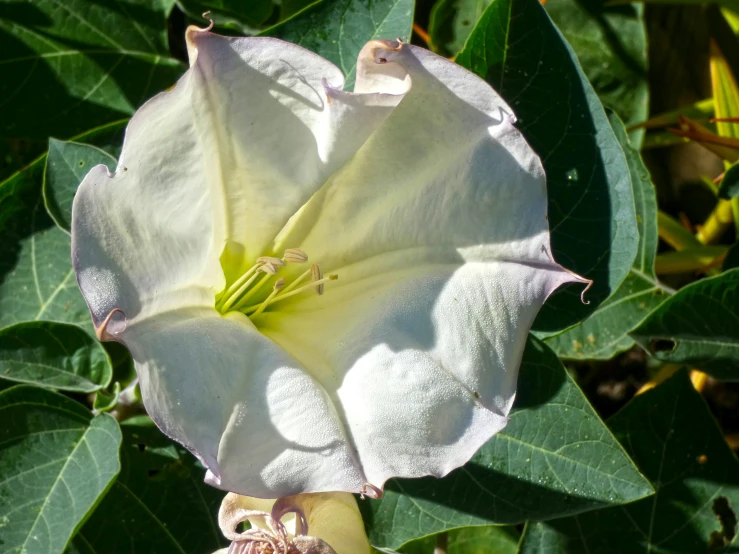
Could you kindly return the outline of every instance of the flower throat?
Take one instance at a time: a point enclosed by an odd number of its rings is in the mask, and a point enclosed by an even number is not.
[[[338,275],[323,276],[318,264],[313,264],[289,284],[284,277],[278,276],[279,270],[290,264],[305,264],[309,261],[307,254],[299,249],[292,248],[286,249],[282,258],[267,256],[257,258],[256,263],[231,284],[216,300],[216,309],[223,314],[234,311],[242,312],[249,318],[257,317],[269,306],[290,297],[301,293],[312,288],[319,294],[323,294],[324,286],[326,282],[338,279]],[[262,302],[249,304],[254,295],[273,279],[272,286],[272,291]],[[310,276],[311,282],[301,285]]]

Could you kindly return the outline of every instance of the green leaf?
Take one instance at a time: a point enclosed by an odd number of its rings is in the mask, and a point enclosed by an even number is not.
[[[78,186],[92,167],[101,164],[106,165],[111,172],[115,170],[117,160],[105,151],[93,146],[70,141],[66,142],[50,138],[43,184],[43,195],[46,208],[49,214],[58,226],[68,231],[70,230],[72,203]]]
[[[363,0],[321,0],[298,13],[293,17],[264,31],[262,35],[276,37],[302,46],[318,54],[332,62],[342,70],[346,78],[345,89],[352,90],[354,82],[357,58],[362,47],[369,41],[376,38],[410,37],[414,8],[414,0],[377,0],[370,2]]]
[[[647,37],[642,6],[635,4],[618,7],[606,7],[607,0],[549,0],[546,4],[546,10],[577,55],[584,72],[603,103],[617,112],[627,127],[646,119],[649,113],[649,87],[647,77]],[[643,131],[630,135],[636,146],[640,145]]]
[[[616,139],[601,104],[583,73],[575,56],[537,0],[495,0],[485,12],[457,59],[459,63],[486,79],[506,100],[518,117],[517,125],[533,148],[542,158],[547,177],[551,239],[554,258],[566,268],[595,281],[586,295],[591,304],[584,305],[580,299],[581,287],[567,287],[551,296],[533,326],[537,331],[549,333],[560,331],[587,317],[619,286],[629,272],[638,248],[638,238],[629,171],[623,151]]]
[[[317,1],[318,0],[281,0],[280,16],[280,20],[283,20],[293,16],[294,15]]]
[[[739,463],[727,445],[706,404],[692,386],[686,371],[681,371],[661,385],[637,397],[609,421],[612,430],[657,490],[654,496],[625,506],[605,509],[545,523],[529,523],[520,548],[520,554],[556,553],[561,554],[598,554],[625,553],[682,554],[704,552],[719,552],[730,530],[731,520],[739,507]]]
[[[618,8],[607,8],[603,0],[549,0],[546,4],[546,10],[575,52],[587,77],[604,104],[614,109],[628,125],[643,121],[648,115],[649,90],[646,76],[647,56],[646,30],[643,17],[643,8],[636,5]],[[460,52],[478,20],[493,0],[441,0],[435,4],[430,17],[429,32],[435,50],[443,55],[450,56]]]
[[[162,435],[146,416],[126,421],[122,424],[123,442],[121,449],[121,473],[100,505],[74,539],[68,554],[128,554],[135,553],[188,554],[209,554],[226,544],[217,526],[216,516],[224,493],[206,485],[203,481],[205,471],[187,451]]]
[[[65,138],[95,126],[129,116],[149,97],[171,85],[185,69],[184,64],[170,57],[167,41],[167,16],[173,3],[166,0],[119,0],[115,2],[102,2],[89,0],[67,0],[63,1],[31,0],[24,2],[0,0],[0,48],[3,53],[3,78],[0,82],[0,96],[3,100],[3,115],[0,125],[0,136],[42,138],[52,135]]]
[[[113,372],[110,359],[101,344],[82,329],[73,325],[43,321],[21,323],[0,329],[0,377],[9,380],[76,392],[92,392],[108,386]]]
[[[0,543],[5,554],[53,554],[62,552],[74,532],[107,489],[120,469],[118,454],[121,435],[117,422],[108,415],[94,416],[79,403],[51,391],[29,386],[16,386],[0,393],[0,476]]]
[[[189,15],[197,20],[202,18],[203,12],[210,11],[215,23],[219,25],[234,25],[245,30],[250,30],[263,24],[270,16],[273,9],[272,0],[177,0],[178,5]]]
[[[518,542],[520,537],[515,528],[502,526],[487,526],[483,527],[467,527],[448,531],[448,539],[445,554],[516,554]],[[399,552],[403,554],[432,554],[437,543],[437,536],[432,536],[410,542],[402,547]]]
[[[689,285],[679,291],[650,314],[630,335],[650,354],[663,361],[687,364],[701,369],[719,379],[739,380],[739,269],[733,269],[715,277],[704,279]]]
[[[733,198],[739,196],[739,161],[728,168],[720,184],[718,195],[720,198],[727,199]]]
[[[672,291],[658,282],[654,269],[655,258],[658,242],[656,194],[648,172],[638,151],[631,146],[623,125],[618,117],[612,111],[609,115],[614,132],[625,153],[629,166],[635,201],[639,240],[637,256],[627,277],[621,285],[590,317],[571,329],[548,339],[547,344],[563,359],[607,359],[632,347],[635,341],[627,334],[669,295]]]
[[[116,381],[111,391],[110,392],[104,391],[98,391],[93,402],[93,412],[98,413],[107,412],[115,408],[119,400],[121,389],[120,383]]]
[[[24,170],[19,172],[0,184],[0,229],[3,239],[0,243],[0,327],[24,321],[47,320],[78,324],[93,331],[88,309],[77,286],[71,263],[71,247],[69,235],[55,225],[44,208],[41,196],[41,188],[46,156],[42,156]],[[124,122],[117,122],[89,132],[79,138],[94,143],[113,155],[118,155]]]
[[[432,44],[433,50],[441,55],[449,57],[454,55],[462,50],[467,39],[478,21],[492,0],[439,0],[432,9],[430,16],[428,31]]]
[[[723,267],[724,271],[735,268],[739,268],[739,242],[737,242],[728,251],[724,260]]]
[[[396,548],[412,539],[457,527],[520,523],[528,519],[544,519],[578,513],[604,506],[626,503],[651,494],[652,489],[599,418],[551,350],[532,337],[527,344],[519,376],[517,399],[508,426],[484,445],[466,465],[442,479],[431,478],[398,480],[388,482],[383,500],[360,502],[371,543],[377,547]]]

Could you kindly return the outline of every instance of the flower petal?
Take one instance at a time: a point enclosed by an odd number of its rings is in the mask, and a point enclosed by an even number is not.
[[[186,74],[175,89],[153,98],[139,110],[128,125],[123,149],[117,170],[112,176],[103,164],[92,168],[79,187],[73,203],[72,224],[72,257],[80,288],[90,308],[96,328],[100,328],[108,315],[116,309],[121,310],[129,322],[153,313],[183,306],[212,305],[215,293],[223,287],[223,276],[218,260],[221,246],[213,228],[213,208],[209,192],[203,185],[206,179],[205,169],[198,156],[200,145],[193,118],[187,115],[194,86],[191,74]]]
[[[223,318],[213,310],[195,309],[171,312],[146,319],[127,328],[121,335],[132,354],[137,366],[144,403],[150,416],[164,432],[193,451],[209,469],[208,481],[219,488],[266,498],[275,498],[303,492],[334,490],[359,490],[366,481],[349,446],[338,418],[324,390],[286,353],[256,330],[242,313]]]
[[[465,463],[475,451],[504,425],[515,394],[517,374],[527,334],[535,316],[548,295],[561,284],[581,280],[556,264],[550,254],[545,177],[540,161],[514,126],[511,109],[486,83],[468,71],[428,51],[403,44],[375,40],[360,53],[357,88],[360,92],[392,91],[410,79],[412,86],[399,105],[346,166],[342,167],[302,210],[285,239],[319,260],[324,273],[338,273],[338,280],[327,285],[324,296],[294,297],[254,319],[258,328],[295,356],[323,386],[337,405],[369,483],[381,488],[390,477],[441,476]]]
[[[212,305],[214,296],[268,250],[288,219],[356,150],[401,100],[403,93],[356,95],[342,92],[343,79],[340,70],[322,58],[298,46],[270,38],[227,38],[192,28],[187,32],[192,66],[173,88],[151,99],[131,118],[116,174],[110,176],[103,165],[92,169],[80,186],[73,207],[73,256],[80,286],[99,328],[113,309],[121,309],[130,325],[137,317],[185,306]]]
[[[530,325],[548,294],[571,276],[553,267],[538,267],[520,263],[493,262],[461,264],[448,263],[400,269],[363,279],[363,263],[345,270],[337,286],[328,286],[323,296],[315,296],[279,310],[265,312],[254,320],[259,329],[298,359],[320,383],[335,402],[368,482],[380,489],[390,477],[442,476],[465,463],[484,442],[504,427],[515,393],[518,368]]]
[[[471,72],[435,54],[407,44],[373,41],[363,49],[358,62],[357,90],[364,91],[393,90],[410,78],[411,88],[398,106],[348,163],[340,169],[306,206],[283,242],[300,247],[321,263],[325,273],[385,252],[424,247],[452,247],[467,260],[510,259],[554,263],[550,255],[545,175],[540,161],[513,123],[513,112],[490,86]]]
[[[225,229],[228,241],[223,263],[229,279],[236,276],[270,248],[274,239],[289,219],[327,179],[331,174],[348,160],[402,98],[402,87],[390,94],[380,93],[354,95],[340,91],[344,81],[341,71],[328,61],[301,47],[272,38],[226,38],[190,27],[187,35],[193,72],[199,84],[200,97],[196,103],[203,134],[208,137],[205,159],[210,173],[221,189]]]

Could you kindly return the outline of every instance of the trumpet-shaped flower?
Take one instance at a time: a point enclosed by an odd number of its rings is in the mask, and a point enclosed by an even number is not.
[[[230,548],[217,554],[349,554],[369,554],[370,547],[364,528],[364,523],[353,495],[346,493],[330,493],[304,494],[287,497],[275,501],[242,496],[230,492],[223,500],[219,513],[219,525],[225,537],[232,541]],[[247,520],[252,527],[243,532],[237,531],[239,524]]]
[[[85,177],[74,200],[72,230],[74,268],[100,338],[124,342],[134,358],[147,411],[163,431],[193,451],[207,467],[209,483],[250,497],[275,498],[303,492],[342,491],[378,494],[390,477],[442,476],[465,463],[484,442],[505,426],[516,388],[517,372],[529,327],[546,297],[561,284],[581,280],[553,262],[549,242],[545,177],[540,161],[515,126],[510,108],[484,81],[448,60],[399,41],[372,41],[358,55],[354,93],[344,91],[341,71],[323,58],[294,45],[270,38],[227,38],[193,28],[186,33],[191,67],[173,88],[151,99],[131,119],[115,174],[98,165]]]

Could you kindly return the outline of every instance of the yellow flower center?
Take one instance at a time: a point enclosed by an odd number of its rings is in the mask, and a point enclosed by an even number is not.
[[[250,318],[260,315],[265,309],[273,304],[302,293],[313,288],[317,294],[322,294],[326,282],[338,279],[338,275],[323,276],[318,264],[313,264],[289,284],[284,277],[278,276],[280,269],[285,267],[289,264],[303,264],[308,262],[308,255],[300,249],[286,249],[282,258],[264,256],[257,259],[255,264],[245,272],[220,294],[216,301],[216,309],[223,314],[234,311],[242,312]],[[271,281],[272,291],[262,302],[254,303],[253,297]],[[310,276],[312,282],[300,285]]]

